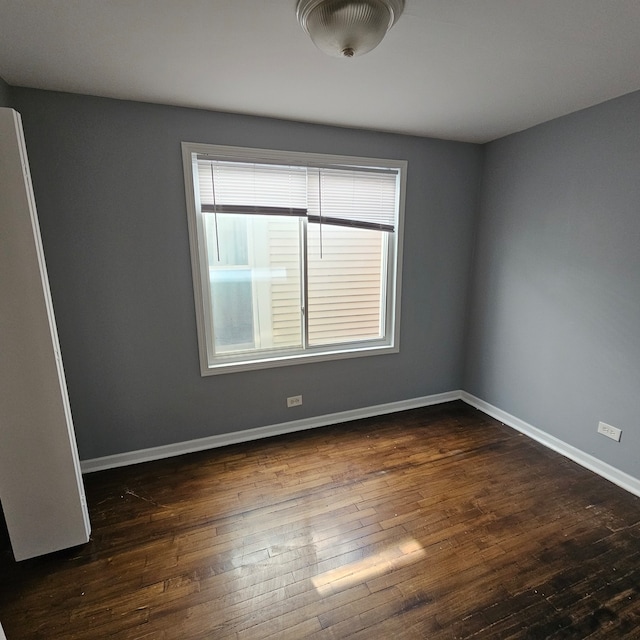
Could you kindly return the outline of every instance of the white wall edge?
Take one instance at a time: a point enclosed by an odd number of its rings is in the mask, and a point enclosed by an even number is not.
[[[221,434],[178,443],[85,460],[81,462],[82,473],[88,473],[151,461],[234,444],[310,429],[422,407],[434,405],[461,399],[463,391],[456,390],[448,392],[335,413],[229,433]]]
[[[640,497],[640,480],[563,441],[484,401],[469,393],[462,391],[459,396],[463,401],[512,428],[535,440],[550,449],[566,457],[633,494]]]

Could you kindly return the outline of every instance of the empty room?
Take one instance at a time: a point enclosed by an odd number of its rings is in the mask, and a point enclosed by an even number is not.
[[[609,0],[460,0],[130,0],[0,1],[0,640],[239,640],[640,638],[640,3]]]

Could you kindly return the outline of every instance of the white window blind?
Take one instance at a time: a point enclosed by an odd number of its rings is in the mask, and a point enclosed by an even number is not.
[[[309,219],[314,222],[393,232],[395,228],[396,210],[397,172],[390,170],[360,169],[340,169],[323,168],[309,170]]]
[[[198,175],[202,212],[305,216],[307,212],[307,173],[304,167],[231,162],[198,159]]]
[[[322,168],[220,161],[203,158],[198,158],[198,173],[201,208],[202,212],[306,216],[312,222],[393,232],[395,228],[398,172],[393,170],[358,168]]]

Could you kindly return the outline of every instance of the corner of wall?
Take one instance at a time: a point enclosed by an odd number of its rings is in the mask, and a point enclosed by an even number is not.
[[[11,100],[11,96],[10,94],[11,86],[8,84],[0,77],[0,107],[12,107]]]
[[[640,497],[640,479],[624,472],[612,465],[573,446],[543,430],[463,390],[460,397],[463,401],[504,424],[514,429],[554,451],[573,461],[634,495]]]
[[[462,370],[462,381],[461,388],[465,390],[468,386],[469,352],[470,348],[472,320],[475,295],[476,281],[475,277],[476,267],[478,238],[482,212],[482,200],[485,178],[487,144],[481,145],[481,150],[480,169],[477,182],[475,189],[475,202],[474,223],[472,233],[472,250],[469,262],[465,308],[464,329],[462,351],[463,355]]]

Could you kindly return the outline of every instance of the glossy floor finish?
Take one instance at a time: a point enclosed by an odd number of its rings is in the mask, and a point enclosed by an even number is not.
[[[0,615],[8,640],[133,639],[141,640],[228,639],[234,640],[301,639],[606,638],[640,638],[640,500],[468,406],[457,402],[85,476],[93,528],[92,541],[84,547],[17,564],[12,561],[5,538],[1,551]]]

